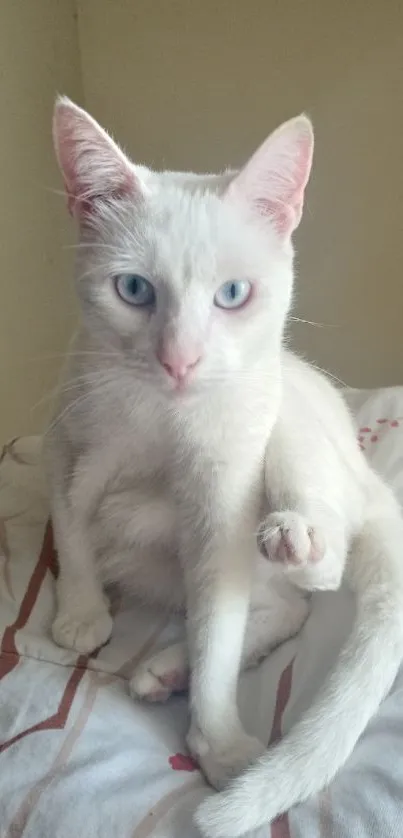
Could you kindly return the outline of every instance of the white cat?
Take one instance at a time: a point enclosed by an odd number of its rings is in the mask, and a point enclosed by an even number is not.
[[[77,288],[82,307],[82,325],[69,357],[58,413],[46,436],[45,453],[51,488],[54,531],[59,554],[58,609],[52,634],[59,644],[86,654],[107,641],[113,628],[102,586],[117,581],[144,600],[187,611],[188,643],[168,648],[142,664],[131,682],[132,695],[156,700],[183,685],[190,667],[191,727],[187,743],[213,785],[221,788],[251,762],[256,763],[198,809],[195,819],[205,835],[232,838],[264,823],[325,786],[343,764],[395,678],[403,653],[403,525],[395,498],[361,456],[344,402],[326,379],[283,348],[284,328],[291,301],[293,278],[292,233],[300,220],[313,149],[312,125],[304,115],[290,121],[270,136],[242,170],[217,177],[155,172],[132,163],[90,116],[63,97],[56,104],[53,135],[71,210],[79,225]],[[307,590],[338,588],[344,573],[358,599],[356,624],[334,670],[313,705],[288,736],[268,751],[240,727],[236,699],[239,668],[254,663],[301,627],[308,613]]]

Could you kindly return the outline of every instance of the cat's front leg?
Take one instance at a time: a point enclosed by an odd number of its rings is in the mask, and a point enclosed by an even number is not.
[[[202,562],[206,562],[204,573],[201,567],[195,578],[192,573],[187,575],[188,597],[188,639],[191,662],[190,696],[191,702],[191,724],[187,739],[189,750],[198,762],[210,783],[219,790],[263,753],[264,747],[259,741],[245,732],[239,718],[237,706],[237,689],[249,603],[250,575],[255,559],[250,546],[241,539],[238,543],[229,545],[202,557]]]
[[[81,475],[79,469],[70,482],[68,493],[63,493],[58,489],[54,489],[51,501],[53,529],[59,564],[59,574],[56,585],[57,612],[52,627],[52,637],[58,645],[75,651],[79,654],[87,655],[106,643],[112,633],[112,619],[109,612],[109,605],[97,573],[93,547],[89,537],[88,512],[94,497],[94,489],[90,468]]]
[[[245,496],[246,475],[244,485],[238,475],[219,475],[220,482],[217,487],[211,480],[204,494],[201,484],[186,493],[185,504],[186,514],[183,518],[181,552],[186,587],[188,620],[187,624],[191,674],[190,691],[191,725],[188,737],[189,748],[211,783],[219,789],[264,751],[262,744],[244,731],[239,718],[237,706],[237,689],[250,597],[252,576],[256,559],[256,547],[254,532],[256,527],[254,498]]]
[[[287,416],[279,419],[268,441],[266,450],[265,477],[267,505],[267,514],[258,528],[257,540],[260,552],[282,572],[286,574],[291,582],[301,589],[310,591],[338,589],[341,583],[348,546],[348,532],[346,526],[346,516],[343,511],[344,493],[338,482],[338,471],[332,476],[332,457],[328,450],[322,451],[314,435],[296,433],[292,422]]]
[[[280,568],[296,586],[304,590],[337,590],[341,583],[343,568],[344,545],[341,541],[342,525],[335,516],[334,526],[340,525],[336,540],[329,538],[330,530],[326,530],[320,516],[320,511],[316,508],[312,518],[308,517],[293,509],[288,509],[270,513],[262,522],[258,530],[257,541],[261,554]],[[326,521],[328,525],[330,515],[327,515]]]
[[[249,766],[255,763],[265,752],[266,748],[257,738],[249,735],[241,728],[236,734],[232,733],[231,739],[219,743],[216,741],[212,742],[202,732],[193,718],[187,736],[187,743],[188,749],[212,787],[219,791],[223,790],[228,784],[242,773]]]

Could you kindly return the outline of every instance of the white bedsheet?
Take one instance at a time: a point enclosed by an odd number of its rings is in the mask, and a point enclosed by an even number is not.
[[[50,639],[49,628],[54,610],[54,576],[58,569],[52,547],[45,487],[39,463],[39,439],[29,438],[13,441],[3,452],[0,473],[0,838],[191,838],[199,833],[192,824],[192,812],[204,795],[211,792],[185,752],[184,737],[187,726],[187,697],[178,695],[163,706],[136,705],[128,696],[127,681],[137,662],[150,649],[180,634],[183,628],[160,615],[115,602],[116,623],[111,643],[91,660],[58,648]],[[403,834],[403,674],[358,744],[351,759],[328,790],[258,833],[271,838],[400,838]],[[309,703],[335,657],[352,620],[354,605],[348,592],[316,594],[312,614],[299,637],[285,644],[258,668],[242,678],[240,689],[241,714],[248,729],[269,741],[288,729]],[[359,442],[377,469],[390,479],[403,505],[403,387],[371,392],[350,392],[348,398],[357,416]]]

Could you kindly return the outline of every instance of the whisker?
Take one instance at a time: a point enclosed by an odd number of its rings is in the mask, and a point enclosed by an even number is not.
[[[29,359],[29,362],[37,362],[47,360],[62,359],[66,359],[70,357],[93,356],[100,358],[112,358],[116,359],[119,358],[119,354],[115,351],[106,352],[104,351],[98,351],[80,350],[78,351],[68,351],[57,353],[47,353],[43,355],[35,356]]]
[[[32,179],[31,184],[35,186],[35,188],[40,189],[41,191],[49,193],[57,196],[66,199],[66,194],[65,190],[57,189],[54,187],[40,183]]]
[[[106,375],[104,371],[99,373],[86,374],[70,379],[65,382],[59,383],[48,393],[43,396],[30,410],[33,412],[39,408],[43,404],[50,401],[53,398],[61,397],[64,394],[81,388],[86,384],[91,385],[96,384],[100,385],[103,384],[112,383],[113,380],[110,375]]]
[[[320,323],[313,321],[293,316],[290,315],[288,319],[294,322],[297,322],[313,326],[320,328],[340,328],[336,324],[332,324]]]
[[[114,246],[106,243],[96,242],[80,242],[62,246],[64,249],[72,249],[76,250],[85,249],[92,249],[97,248],[111,250],[116,253],[117,248]]]
[[[311,361],[308,363],[318,371],[324,374],[325,376],[330,378],[340,384],[341,386],[346,387],[348,386],[346,382],[341,379],[334,374],[323,368]]]
[[[45,431],[45,435],[47,434],[56,427],[56,425],[60,423],[65,416],[69,414],[72,410],[86,401],[92,397],[97,391],[102,389],[105,386],[102,384],[97,387],[92,389],[89,393],[86,393],[76,399],[71,403],[68,404],[62,411],[52,422]]]
[[[49,393],[47,393],[30,408],[30,413],[32,414],[33,413],[41,406],[52,399],[53,397],[56,398],[58,390],[57,386]]]
[[[86,278],[91,277],[95,275],[101,271],[108,271],[108,274],[111,270],[111,263],[103,263],[101,264],[97,264],[93,267],[87,269],[77,277],[77,281],[79,282]]]

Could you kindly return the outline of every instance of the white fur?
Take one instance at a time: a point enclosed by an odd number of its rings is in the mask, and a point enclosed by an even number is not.
[[[52,496],[52,513],[59,556],[58,613],[52,630],[56,641],[85,654],[108,639],[112,626],[102,586],[117,581],[145,601],[187,612],[188,642],[145,660],[131,682],[133,696],[164,699],[191,673],[190,694],[192,721],[187,742],[212,783],[219,788],[232,780],[225,792],[204,802],[196,813],[196,821],[207,836],[236,836],[260,825],[322,788],[338,772],[394,679],[403,651],[403,526],[396,500],[360,454],[343,400],[325,378],[283,348],[284,326],[291,302],[293,279],[291,233],[298,223],[312,155],[312,129],[305,116],[292,120],[270,137],[240,173],[230,172],[218,177],[153,172],[132,164],[90,117],[64,98],[56,105],[54,131],[58,158],[66,181],[70,208],[80,224],[76,283],[83,313],[81,330],[73,343],[56,413],[44,445]],[[306,591],[338,588],[344,573],[358,597],[356,625],[333,673],[309,712],[284,740],[268,751],[240,727],[236,699],[239,668],[253,663],[299,629],[307,615]],[[132,308],[118,297],[112,279],[123,273],[142,274],[156,286],[157,304],[150,310]],[[186,357],[200,351],[201,360],[180,392],[157,360],[161,345]],[[215,293],[225,281],[247,278],[255,287],[250,301],[242,310],[227,312],[212,305]],[[255,765],[232,781],[251,761]]]

